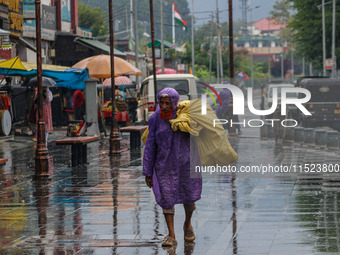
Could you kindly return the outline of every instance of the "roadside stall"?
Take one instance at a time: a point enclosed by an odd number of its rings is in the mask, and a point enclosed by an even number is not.
[[[115,83],[118,87],[118,89],[123,89],[121,99],[118,92],[117,98],[116,105],[117,115],[117,120],[120,124],[125,125],[129,120],[128,107],[124,99],[124,87],[119,87],[126,82],[122,82],[119,86],[116,82],[116,78],[123,75],[134,75],[138,76],[142,75],[142,72],[130,63],[125,60],[118,57],[114,57],[114,69]],[[87,58],[73,65],[74,68],[89,68],[89,75],[100,80],[99,84],[104,84],[104,83],[103,79],[111,77],[111,68],[110,55],[99,55]],[[110,102],[111,98],[111,80],[106,86],[104,85],[103,86],[99,85],[100,88],[98,92],[99,96],[99,116],[103,125],[105,130],[105,118],[109,121],[111,121],[112,115],[112,101],[110,106],[109,100]],[[129,79],[129,85],[133,82]],[[106,105],[105,101],[108,102]],[[124,78],[128,78],[123,76]]]
[[[9,114],[1,114],[1,109],[0,110],[0,129],[8,131],[5,132],[0,131],[0,135],[7,135],[10,133],[12,126],[19,126],[28,125],[29,121],[31,107],[33,102],[32,97],[34,93],[34,88],[29,85],[29,80],[36,76],[36,64],[21,62],[19,57],[7,60],[0,60],[0,75],[4,76],[3,80],[7,81],[6,85],[0,86],[0,100],[3,99],[4,107],[7,107]],[[67,124],[67,116],[64,111],[63,98],[69,89],[85,89],[85,79],[89,78],[87,69],[67,69],[67,67],[48,65],[43,65],[42,76],[49,77],[55,81],[57,85],[49,87],[53,95],[52,107],[53,125],[56,126],[61,126]],[[13,84],[15,81],[21,78],[19,84]],[[8,100],[4,99],[8,96]],[[0,103],[0,109],[2,106]]]
[[[117,121],[122,125],[126,125],[126,122],[135,122],[135,115],[133,111],[135,111],[132,106],[137,104],[137,100],[136,85],[132,80],[125,76],[120,76],[115,78],[116,91],[115,93],[116,97],[116,101]],[[105,118],[109,121],[112,116],[112,111],[111,88],[111,79],[109,78],[103,81],[103,86],[99,85],[97,87],[99,95],[102,95],[103,101],[103,114]],[[136,102],[135,104],[132,102]],[[100,111],[99,114],[100,117]]]

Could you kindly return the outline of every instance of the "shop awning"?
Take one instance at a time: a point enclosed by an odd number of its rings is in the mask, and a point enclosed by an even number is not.
[[[56,65],[42,64],[42,69],[45,70],[63,71],[67,70],[69,67],[62,66]],[[23,66],[27,69],[29,70],[33,69],[37,69],[37,64],[35,63],[22,62]]]
[[[86,47],[93,49],[102,51],[109,54],[110,52],[110,47],[107,45],[97,40],[89,39],[78,37],[74,39],[75,42]],[[125,57],[126,55],[126,54],[116,49],[114,49],[114,55],[120,57]]]
[[[35,52],[36,52],[36,47],[28,42],[22,38],[14,35],[12,34],[10,34],[10,37],[11,41],[22,45],[30,49]]]
[[[164,47],[166,48],[170,48],[174,45],[173,44],[165,40],[163,40],[164,42]],[[161,45],[161,40],[155,39],[155,47],[160,47]],[[148,48],[151,48],[152,47],[152,43],[151,42],[147,44]]]
[[[62,71],[44,69],[43,67],[42,74],[44,76],[49,77],[56,81],[56,86],[74,89],[78,89],[85,90],[85,79],[89,79],[89,73],[88,69],[82,69],[70,68],[66,70]],[[18,57],[12,59],[6,60],[0,60],[0,75],[15,76],[20,76],[33,77],[37,75],[37,69],[27,69]]]

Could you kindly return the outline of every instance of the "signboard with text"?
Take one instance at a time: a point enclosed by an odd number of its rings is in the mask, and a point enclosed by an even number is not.
[[[42,28],[44,28],[54,30],[56,29],[56,8],[53,6],[49,6],[43,5],[42,8]]]
[[[331,70],[333,67],[333,59],[325,59],[325,69]]]
[[[23,21],[22,4],[23,6],[22,0],[0,0],[0,5],[4,5],[7,6],[8,10],[8,14],[4,14],[4,12],[3,11],[1,15],[3,19],[7,17],[3,15],[8,15],[7,20],[8,18],[9,28],[5,28],[10,30],[10,31],[18,36],[20,36],[20,35],[23,30]]]
[[[25,20],[24,24],[23,35],[25,37],[35,38],[36,34],[36,25],[35,20]],[[44,28],[42,28],[41,31],[41,36],[43,40],[47,40],[52,41],[55,39],[55,30]]]

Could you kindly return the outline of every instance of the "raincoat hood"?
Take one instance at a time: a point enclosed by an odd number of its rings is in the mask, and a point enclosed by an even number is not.
[[[159,92],[157,96],[158,100],[159,103],[160,101],[160,96],[161,94],[165,94],[169,95],[169,96],[171,100],[172,107],[172,111],[174,114],[177,110],[177,107],[180,97],[178,93],[175,89],[171,88],[165,88]],[[161,111],[160,110],[160,107],[158,104],[157,110]]]

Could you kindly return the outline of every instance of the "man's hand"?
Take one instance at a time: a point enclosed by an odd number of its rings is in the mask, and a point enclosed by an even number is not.
[[[154,187],[153,186],[152,176],[146,176],[145,179],[146,185],[150,188]]]

